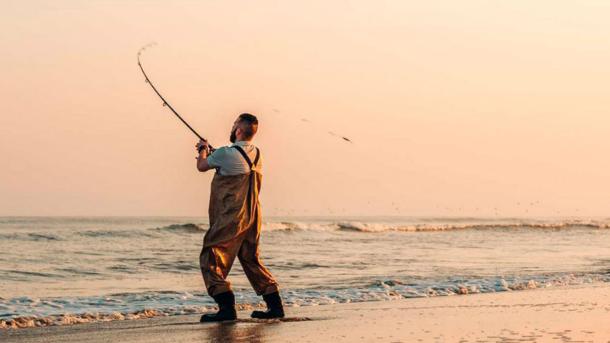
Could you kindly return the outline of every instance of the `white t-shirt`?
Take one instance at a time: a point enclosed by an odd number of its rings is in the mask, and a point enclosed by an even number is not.
[[[238,145],[246,152],[252,163],[256,160],[257,148],[251,142],[245,141],[237,141],[231,145],[218,148],[210,155],[207,158],[208,165],[213,168],[217,169],[220,175],[236,175],[249,173],[250,169],[247,161],[237,149],[232,146]],[[260,173],[262,172],[262,156],[259,156],[259,159],[256,165],[251,168]]]

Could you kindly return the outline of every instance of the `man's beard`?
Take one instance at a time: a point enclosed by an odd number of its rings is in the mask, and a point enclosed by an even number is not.
[[[236,130],[233,130],[230,135],[230,141],[231,143],[235,143],[236,141]]]

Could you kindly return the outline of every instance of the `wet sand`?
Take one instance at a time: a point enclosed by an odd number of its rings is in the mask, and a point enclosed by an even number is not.
[[[375,302],[288,308],[288,320],[266,322],[247,319],[249,312],[239,312],[240,320],[234,323],[216,324],[197,324],[198,316],[178,316],[129,321],[121,321],[53,327],[0,331],[0,342],[231,342],[465,342],[610,342],[610,284],[598,284],[585,286],[543,289],[526,291],[400,300],[385,302]]]

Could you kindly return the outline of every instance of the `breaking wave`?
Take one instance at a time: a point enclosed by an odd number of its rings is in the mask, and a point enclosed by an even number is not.
[[[556,221],[497,221],[482,221],[474,222],[434,223],[398,223],[351,221],[308,222],[294,221],[267,221],[262,224],[262,230],[267,231],[289,232],[298,231],[338,231],[372,233],[395,232],[428,232],[462,230],[486,230],[501,229],[505,230],[518,229],[562,230],[577,229],[610,229],[610,221],[578,220]],[[155,229],[162,231],[188,233],[199,233],[207,231],[209,225],[203,224],[185,223],[187,224],[175,224]]]
[[[12,329],[79,324],[83,323],[142,319],[154,317],[204,313],[217,309],[210,297],[203,293],[160,291],[141,293],[125,293],[102,296],[75,298],[53,298],[43,299],[24,297],[9,299],[0,299],[0,329]],[[288,307],[312,306],[342,303],[397,300],[401,299],[516,291],[562,286],[589,284],[601,282],[610,282],[610,274],[560,274],[556,275],[542,275],[525,278],[517,277],[502,277],[465,279],[419,280],[412,282],[397,280],[377,280],[361,287],[332,289],[296,289],[283,291],[284,303]],[[258,297],[251,291],[238,292],[238,310],[248,310],[265,307]],[[84,312],[73,314],[71,309],[79,309]]]
[[[545,229],[549,230],[570,229],[610,229],[610,223],[606,222],[590,222],[568,221],[566,222],[523,222],[501,223],[482,223],[460,224],[418,224],[402,225],[375,223],[351,222],[340,222],[336,224],[339,230],[345,231],[368,232],[386,232],[390,231],[401,232],[426,232],[441,231],[464,230],[479,230],[502,229]]]
[[[578,220],[548,221],[496,220],[484,221],[480,220],[472,221],[454,219],[444,222],[439,218],[439,222],[400,223],[390,222],[352,221],[265,221],[262,225],[262,231],[273,232],[323,231],[338,231],[368,233],[401,232],[426,232],[464,230],[492,230],[496,229],[509,230],[527,229],[534,230],[604,229],[610,229],[610,220]],[[98,230],[85,229],[74,232],[79,236],[89,238],[118,237],[130,238],[144,236],[154,238],[158,234],[196,234],[205,233],[209,227],[207,223],[194,223],[175,223],[160,227],[144,229]],[[41,231],[11,233],[0,236],[0,240],[39,241],[62,241],[66,239],[61,233],[50,233],[46,230]]]
[[[159,228],[155,230],[164,231],[174,232],[191,233],[198,233],[205,232],[207,229],[207,225],[203,224],[186,223],[184,224],[174,224]]]

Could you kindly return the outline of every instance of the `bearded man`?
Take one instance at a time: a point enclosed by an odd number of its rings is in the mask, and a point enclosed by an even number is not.
[[[227,278],[235,258],[238,258],[249,281],[258,296],[262,296],[267,305],[267,311],[254,311],[250,317],[264,319],[285,317],[277,282],[269,271],[262,263],[259,257],[259,241],[261,230],[262,216],[258,197],[262,178],[262,160],[260,150],[251,142],[258,129],[258,120],[254,115],[242,112],[234,122],[230,136],[231,145],[211,151],[207,142],[202,139],[196,146],[199,152],[197,160],[197,168],[201,173],[212,169],[216,170],[212,183],[209,210],[210,227],[205,235],[200,258],[200,265],[203,278],[208,294],[213,297],[219,307],[219,312],[211,314],[204,314],[201,318],[200,322],[215,322],[237,319],[235,297]]]

